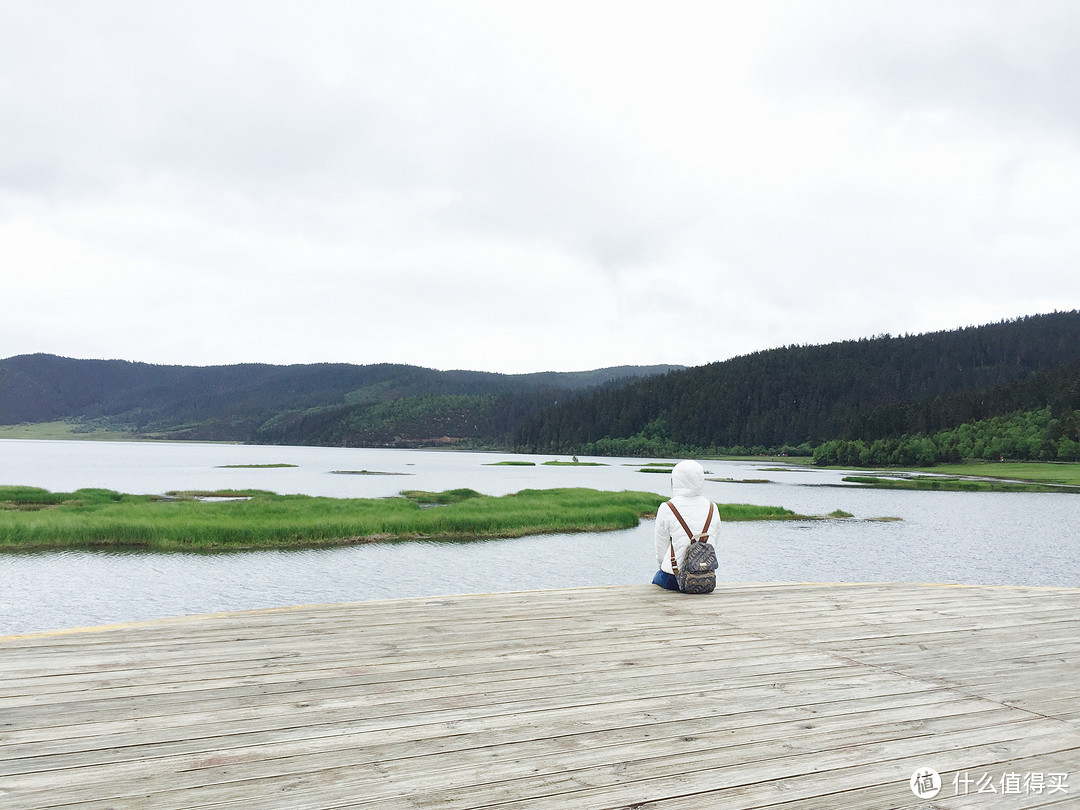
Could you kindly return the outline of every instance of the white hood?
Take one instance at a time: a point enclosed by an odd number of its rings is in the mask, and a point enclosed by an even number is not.
[[[676,465],[672,471],[672,492],[674,496],[702,496],[704,481],[704,470],[698,462],[691,460],[684,460]]]

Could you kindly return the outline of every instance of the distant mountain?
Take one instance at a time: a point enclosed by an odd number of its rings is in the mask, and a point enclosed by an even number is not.
[[[82,360],[35,353],[0,360],[0,425],[58,421],[93,422],[129,429],[138,434],[187,439],[416,446],[467,440],[490,443],[502,438],[491,434],[561,399],[598,386],[616,386],[644,375],[668,372],[677,366],[626,366],[580,372],[508,375],[469,371],[441,371],[406,365],[311,364],[282,366],[254,364],[203,367],[157,365],[116,360]]]
[[[121,361],[78,360],[37,353],[0,360],[0,424],[63,421],[128,429],[138,436],[283,444],[398,447],[447,446],[547,452],[649,456],[787,449],[807,453],[822,442],[883,440],[950,430],[964,424],[1020,412],[1039,411],[1046,430],[1038,456],[1067,457],[1080,421],[1080,311],[1026,317],[982,326],[899,337],[886,335],[816,346],[788,346],[697,367],[629,366],[584,372],[507,375],[469,371],[439,371],[415,366],[326,364],[279,366],[256,364],[205,367],[163,366]]]
[[[873,439],[956,426],[1018,410],[1080,408],[1080,312],[1072,311],[1026,317],[983,326],[900,337],[884,336],[817,346],[789,346],[634,381],[622,387],[595,391],[529,416],[514,432],[514,445],[523,450],[641,455],[691,448],[718,451],[810,446],[832,439]]]

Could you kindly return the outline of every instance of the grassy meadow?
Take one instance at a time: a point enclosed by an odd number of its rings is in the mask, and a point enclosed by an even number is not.
[[[988,478],[998,478],[1052,484],[1060,484],[1080,487],[1080,463],[1032,462],[972,462],[961,464],[944,464],[931,468],[926,468],[918,471],[939,474]]]
[[[61,440],[128,441],[138,438],[133,433],[103,426],[63,421],[42,423],[32,423],[13,425],[0,425],[0,439]]]
[[[1072,463],[1025,462],[970,462],[961,464],[945,464],[912,472],[846,476],[843,481],[861,486],[905,490],[981,492],[1039,492],[1080,493],[1080,464]]]
[[[493,498],[462,490],[446,493],[411,493],[412,497],[345,499],[227,490],[218,492],[177,493],[172,497],[121,494],[109,490],[85,489],[70,493],[54,493],[28,487],[0,487],[0,550],[103,546],[142,547],[155,550],[213,550],[300,547],[408,539],[457,540],[518,536],[535,533],[613,530],[635,526],[643,515],[652,514],[664,499],[656,494],[636,492],[614,493],[583,489],[526,490],[514,495]]]
[[[894,478],[874,476],[848,476],[841,479],[845,482],[868,488],[903,490],[973,492],[1025,492],[1030,493],[1061,492],[1080,492],[1080,488],[1032,482],[978,480],[932,476],[917,476]]]
[[[529,490],[496,498],[465,489],[435,493],[409,490],[398,497],[371,499],[348,499],[277,494],[256,490],[172,493],[168,496],[130,495],[103,489],[83,489],[69,493],[54,493],[36,487],[0,487],[0,551],[103,547],[143,548],[158,551],[215,551],[322,546],[400,540],[465,540],[514,537],[538,533],[593,532],[630,528],[654,513],[666,497],[648,492],[611,492],[580,488]],[[723,520],[805,519],[781,507],[722,504],[718,506]]]

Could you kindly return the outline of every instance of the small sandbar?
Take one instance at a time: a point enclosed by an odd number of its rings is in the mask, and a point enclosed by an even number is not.
[[[299,465],[288,463],[266,463],[264,464],[241,464],[219,465],[217,469],[260,469],[283,468],[297,468]]]
[[[333,470],[330,474],[343,475],[360,475],[383,476],[410,475],[414,473],[363,470]]]

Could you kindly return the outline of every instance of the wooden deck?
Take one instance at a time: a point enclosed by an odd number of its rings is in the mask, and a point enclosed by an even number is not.
[[[0,809],[227,808],[261,810],[320,808],[693,808],[1080,808],[1080,589],[798,584],[723,586],[708,597],[689,597],[641,586],[412,599],[235,613],[0,639]],[[908,786],[913,771],[928,767],[941,773],[938,798],[921,801]]]

